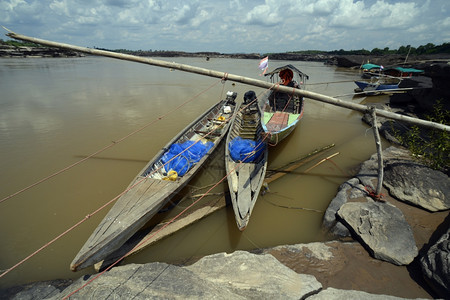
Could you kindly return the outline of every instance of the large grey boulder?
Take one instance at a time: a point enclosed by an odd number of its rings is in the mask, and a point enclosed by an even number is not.
[[[443,173],[413,162],[405,163],[400,162],[398,163],[388,164],[385,168],[384,185],[392,196],[400,200],[426,209],[432,212],[450,209],[450,178]]]
[[[163,263],[142,264],[131,264],[111,269],[110,271],[103,274],[91,282],[88,282],[96,276],[95,274],[88,278],[80,278],[58,295],[50,299],[61,299],[75,291],[78,291],[69,297],[72,299],[186,299],[213,298],[220,294],[224,298],[244,299],[226,288],[203,279],[191,271],[184,268]]]
[[[377,153],[375,153],[367,160],[361,164],[359,172],[356,176],[360,181],[362,185],[370,187],[375,189],[377,185],[378,173],[378,157]],[[383,151],[383,159],[384,165],[391,164],[399,162],[410,162],[412,159],[408,150],[391,146]]]
[[[24,300],[39,299],[48,299],[53,297],[57,295],[72,283],[72,280],[67,280],[60,279],[56,280],[39,282],[32,283],[17,287],[13,288],[9,290],[0,291],[0,298],[3,299]],[[20,289],[20,292],[13,291],[16,289]]]
[[[163,263],[133,264],[114,268],[95,279],[95,274],[88,278],[81,278],[62,292],[50,299],[60,299],[77,290],[69,299],[189,299],[301,299],[318,292],[323,288],[313,275],[298,274],[282,264],[270,254],[258,255],[242,251],[238,251],[231,254],[221,253],[204,257],[191,266],[180,267]]]
[[[418,251],[410,225],[406,221],[402,213],[399,209],[386,203],[373,202],[369,203],[354,203],[345,203],[337,213],[344,223],[357,237],[375,258],[393,263],[397,265],[409,265],[417,255]]]
[[[347,290],[336,289],[331,287],[322,291],[318,294],[312,296],[307,299],[310,300],[351,300],[395,300],[404,299],[404,298],[387,295],[372,294],[365,292],[361,291]]]
[[[340,185],[337,195],[333,198],[325,212],[322,225],[324,229],[333,235],[337,237],[350,237],[351,235],[347,227],[340,222],[336,219],[336,214],[337,212],[343,204],[347,203],[349,199],[361,197],[365,195],[364,187],[362,186],[357,178],[353,178]]]
[[[315,277],[311,275],[299,274],[283,265],[270,254],[258,255],[253,254],[243,251],[237,251],[231,254],[221,253],[208,256],[203,258],[193,265],[185,268],[201,276],[205,280],[210,281],[220,286],[224,286],[235,293],[247,299],[302,299],[306,296],[316,293],[322,289],[321,283],[317,281]]]
[[[407,285],[404,279],[398,278],[399,272],[387,272],[385,267],[388,263],[371,263],[372,259],[367,261],[367,254],[358,243],[342,243],[335,241],[324,243],[315,243],[279,246],[262,250],[264,255],[257,255],[238,251],[231,254],[217,254],[206,257],[189,267],[179,267],[161,263],[151,263],[143,265],[131,265],[115,268],[95,279],[96,274],[82,278],[62,293],[59,291],[70,285],[70,280],[34,283],[29,285],[19,293],[0,293],[2,299],[26,300],[24,299],[60,299],[86,284],[84,288],[72,295],[70,299],[224,299],[372,299],[404,299],[386,295],[392,286],[397,291],[397,286]],[[414,297],[427,295],[422,288],[410,286],[411,290],[406,294]],[[349,282],[344,285],[349,288],[338,289],[330,288],[336,284],[342,287],[342,281]],[[321,291],[321,284],[317,283],[316,277],[328,288]],[[290,269],[287,272],[284,265],[288,265]],[[390,270],[397,267],[391,265]],[[371,282],[370,288],[366,282]]]
[[[450,227],[445,234],[437,241],[437,243],[430,247],[426,254],[421,257],[420,262],[425,277],[435,291],[443,297],[450,296]]]

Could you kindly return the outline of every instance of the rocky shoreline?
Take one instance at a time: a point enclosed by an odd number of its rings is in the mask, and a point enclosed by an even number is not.
[[[168,298],[267,299],[373,299],[446,298],[450,290],[450,217],[448,213],[450,206],[450,179],[443,173],[429,169],[411,158],[409,151],[401,148],[390,147],[384,151],[386,179],[383,190],[384,202],[375,201],[368,196],[365,186],[375,186],[377,179],[377,158],[375,154],[367,161],[362,164],[359,173],[353,178],[342,184],[336,196],[331,202],[325,214],[323,228],[334,236],[335,240],[329,242],[279,246],[274,248],[257,250],[250,252],[219,253],[194,260],[181,266],[163,263],[131,264],[114,268],[72,295],[70,299],[103,298],[135,298],[139,299],[158,298]],[[64,280],[35,283],[2,291],[3,299],[60,299],[77,290],[97,275],[93,274],[74,281]]]
[[[135,298],[140,299],[163,298],[272,299],[366,299],[447,298],[450,292],[450,180],[447,174],[432,170],[412,158],[408,150],[401,147],[389,147],[384,152],[385,177],[383,190],[384,202],[374,201],[368,194],[366,187],[375,187],[377,182],[377,158],[375,154],[367,161],[362,164],[358,174],[340,186],[336,196],[330,203],[323,220],[323,227],[334,239],[329,242],[279,246],[274,248],[256,250],[251,252],[239,251],[230,254],[220,253],[199,258],[183,265],[161,263],[133,264],[113,268],[70,297],[72,299],[101,298]],[[425,85],[423,89],[392,97],[390,106],[384,108],[415,116],[430,109],[430,99],[444,98],[448,109],[449,90],[446,84],[450,76],[450,66],[435,59],[434,63],[423,64],[428,80],[414,79],[417,85]],[[75,291],[96,277],[92,274],[75,280],[56,280],[48,282],[39,282],[7,289],[0,292],[2,299],[60,299]],[[35,49],[15,49],[9,57],[38,57],[66,57],[79,55]],[[321,60],[348,67],[359,65],[358,61],[365,58],[340,58],[320,57]],[[391,131],[393,125],[387,120],[380,119],[377,125],[385,138],[394,143],[395,138]],[[284,56],[277,59],[309,60]],[[242,58],[260,58],[256,55]],[[387,63],[370,59],[375,63]]]
[[[291,52],[263,54],[255,53],[230,53],[208,52],[159,51],[128,51],[124,50],[121,52],[138,56],[157,57],[199,57],[207,59],[217,58],[254,59],[260,59],[267,55],[272,60],[305,61],[315,61],[347,68],[358,68],[363,64],[369,62],[386,66],[403,65],[407,59],[409,65],[415,65],[426,62],[440,62],[450,60],[450,54],[414,55],[407,57],[403,55],[337,55],[326,53],[307,54]],[[0,57],[75,57],[81,57],[86,55],[75,51],[49,47],[13,46],[4,44],[0,44]]]
[[[84,54],[77,52],[69,50],[55,48],[41,47],[27,47],[23,46],[19,47],[7,45],[0,44],[0,58],[30,58],[34,57],[37,58],[74,57],[81,57],[85,56]]]

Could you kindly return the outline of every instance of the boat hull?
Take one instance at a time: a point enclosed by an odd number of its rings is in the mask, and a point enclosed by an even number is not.
[[[255,104],[248,106],[244,104],[237,111],[227,136],[225,156],[225,164],[228,177],[227,178],[230,194],[231,201],[237,226],[240,231],[244,231],[249,222],[251,214],[258,198],[266,173],[268,152],[267,141],[263,140],[263,131],[260,120],[261,114],[255,99]],[[237,155],[233,147],[238,141],[251,144],[255,148],[254,152],[242,151],[240,159],[236,159]]]
[[[287,65],[278,68],[267,74],[271,79],[275,87],[262,99],[261,114],[261,123],[267,139],[271,145],[276,145],[288,136],[298,125],[303,116],[304,108],[304,104],[303,97],[291,93],[281,92],[276,88],[281,82],[284,86],[299,90],[309,76],[299,70],[292,65]]]
[[[288,136],[298,125],[303,115],[303,108],[301,114],[297,114],[277,112],[273,114],[265,112],[264,115],[269,115],[265,119],[269,118],[271,120],[267,122],[262,121],[262,126],[266,134],[266,138],[271,145],[276,145]]]
[[[384,84],[377,82],[372,83],[372,82],[359,81],[355,81],[355,83],[362,92],[369,93],[369,94],[373,92],[375,93],[390,90],[395,90],[399,88],[399,84]]]
[[[266,138],[270,145],[276,145],[292,133],[292,132],[299,124],[303,116],[304,110],[304,103],[302,98],[294,99],[292,100],[297,102],[296,108],[290,111],[287,110],[283,111],[273,111],[269,103],[269,97],[263,99],[263,105],[261,109],[261,124],[265,134]]]
[[[234,99],[237,94],[233,94],[213,106],[195,120],[178,134],[150,160],[148,164],[141,170],[94,231],[71,263],[70,268],[74,271],[90,266],[100,261],[119,248],[135,233],[140,229],[178,192],[183,188],[198,171],[228,132],[230,121],[234,114]],[[169,150],[172,145],[193,141],[193,144],[201,143],[204,138],[213,144],[206,153],[182,176],[171,178],[165,169],[163,161],[164,156]]]

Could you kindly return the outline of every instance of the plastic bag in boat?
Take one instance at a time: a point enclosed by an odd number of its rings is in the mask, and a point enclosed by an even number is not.
[[[241,137],[237,137],[229,142],[229,150],[231,158],[236,162],[240,161],[245,162],[254,162],[262,153],[265,149],[265,144],[261,141],[256,141],[248,139],[242,139]]]
[[[194,165],[201,160],[201,159],[209,150],[213,146],[212,142],[203,143],[201,142],[187,141],[183,143],[172,144],[167,152],[162,156],[161,160],[165,167],[166,173],[172,170],[177,172],[178,176],[182,176]]]

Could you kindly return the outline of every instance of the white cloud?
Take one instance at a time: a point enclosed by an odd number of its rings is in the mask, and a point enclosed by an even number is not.
[[[351,0],[345,0],[341,1],[338,7],[335,12],[331,16],[330,26],[349,28],[361,27],[361,29],[369,25],[378,21],[370,18],[370,12],[367,10],[365,8],[364,2],[360,1],[355,3]]]
[[[312,13],[318,15],[329,15],[333,13],[339,6],[339,0],[320,0],[314,3],[311,3]]]
[[[115,6],[123,9],[124,8],[131,8],[135,6],[135,5],[139,3],[139,1],[133,0],[106,0],[105,3],[105,5],[110,6]]]
[[[193,18],[191,23],[193,27],[197,27],[199,26],[210,19],[211,18],[209,13],[205,10],[200,10],[194,18]]]
[[[84,46],[95,46],[107,48],[149,49],[195,51],[241,52],[278,52],[295,50],[318,49],[328,50],[337,49],[362,49],[383,48],[387,45],[392,48],[409,44],[416,46],[429,42],[440,44],[448,41],[450,29],[450,0],[301,0],[234,0],[214,2],[203,0],[188,1],[174,0],[0,0],[0,19],[3,26],[20,33],[57,41],[72,43]]]
[[[0,5],[1,10],[13,11],[15,8],[21,5],[25,4],[27,3],[23,0],[12,0],[8,2],[1,2]]]
[[[29,3],[23,0],[13,0],[9,1],[0,1],[0,18],[1,22],[10,23],[14,23],[16,22],[24,24],[28,24],[31,22],[36,22],[39,18],[39,14],[36,14],[36,11],[40,9],[40,4],[35,2]],[[21,17],[26,15],[26,18]]]
[[[269,0],[264,4],[256,6],[247,13],[244,22],[246,24],[252,25],[256,25],[271,26],[276,25],[282,22],[282,18],[279,16],[278,11],[280,4],[274,1]]]
[[[174,10],[175,10],[173,18],[174,21],[179,24],[186,24],[194,15],[195,10],[191,8],[191,6],[184,4],[183,6],[179,7],[175,7]]]
[[[448,17],[444,19],[438,21],[438,25],[437,23],[438,28],[441,28],[441,30],[446,30],[447,32],[450,28],[450,17]]]
[[[232,11],[233,9],[236,10],[241,10],[243,7],[243,5],[242,5],[240,0],[230,0],[229,3],[229,7]]]
[[[68,17],[70,16],[69,10],[68,7],[66,0],[62,0],[58,1],[53,1],[49,6],[51,10],[55,13],[59,15],[64,15]]]
[[[417,18],[420,13],[421,8],[417,7],[415,3],[412,2],[408,3],[396,3],[392,5],[380,0],[381,4],[375,8],[377,8],[376,13],[373,15],[376,17],[381,18],[381,26],[384,28],[404,28],[413,25],[417,23]]]

